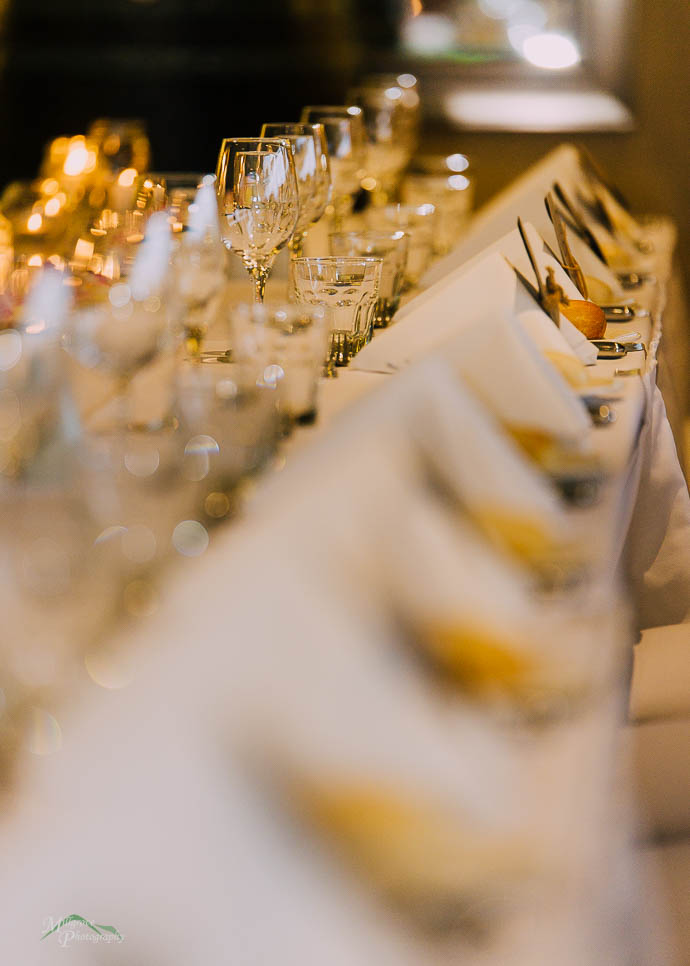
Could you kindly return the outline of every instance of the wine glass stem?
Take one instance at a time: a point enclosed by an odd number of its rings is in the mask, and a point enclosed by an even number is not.
[[[292,257],[301,257],[304,252],[304,239],[307,232],[295,232],[289,241],[288,246]]]
[[[255,288],[255,301],[263,304],[266,284],[270,270],[270,266],[262,264],[256,265],[251,269],[251,273],[254,280]]]

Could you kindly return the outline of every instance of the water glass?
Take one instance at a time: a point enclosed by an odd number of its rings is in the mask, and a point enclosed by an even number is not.
[[[370,257],[355,257],[330,256],[326,257],[302,257],[292,260],[292,296],[298,304],[322,307],[326,312],[327,325],[330,331],[330,341],[328,355],[327,374],[333,374],[333,365],[346,366],[350,360],[370,339],[373,326],[373,310],[378,298],[382,269],[382,259]]]
[[[468,221],[472,204],[472,183],[468,177],[460,173],[436,174],[409,174],[404,180],[402,186],[402,199],[407,204],[417,206],[430,203],[437,208],[437,229],[434,242],[434,253],[441,254],[447,252],[457,243]]]
[[[383,328],[389,325],[398,307],[404,279],[404,274],[408,256],[409,236],[402,230],[389,231],[360,230],[341,233],[332,233],[329,238],[331,253],[337,256],[365,256],[381,258],[382,268],[378,299],[374,308],[373,324],[375,328]]]
[[[406,289],[412,288],[418,284],[428,267],[432,257],[437,217],[436,207],[432,204],[414,205],[397,204],[370,208],[366,213],[367,222],[372,229],[402,229],[409,237],[409,247],[404,280]]]
[[[197,482],[201,488],[205,511],[212,519],[220,519],[228,513],[232,504],[232,490],[248,475],[261,469],[275,450],[280,436],[279,385],[267,369],[267,355],[259,346],[250,356],[239,362],[232,361],[230,356],[205,356],[200,364],[182,366],[178,372],[177,400],[180,419],[187,435],[184,474],[186,478]]]
[[[396,193],[401,176],[410,159],[412,147],[407,131],[405,112],[401,104],[402,90],[397,86],[362,85],[350,92],[349,97],[351,102],[361,107],[364,126],[366,134],[365,173],[360,185],[370,194],[373,205],[383,205],[389,202]]]
[[[287,424],[297,423],[308,424],[316,419],[318,383],[326,358],[330,332],[325,309],[320,306],[271,304],[255,305],[242,304],[230,308],[232,358],[242,362],[259,352],[263,355],[262,382],[279,382],[281,412]]]

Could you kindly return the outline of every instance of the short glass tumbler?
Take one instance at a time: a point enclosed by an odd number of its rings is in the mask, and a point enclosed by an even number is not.
[[[409,236],[402,230],[387,231],[360,230],[331,234],[329,238],[331,253],[337,256],[377,257],[382,259],[382,270],[378,298],[374,309],[373,322],[374,328],[383,328],[388,326],[398,308],[403,285],[409,246]]]
[[[270,303],[250,304],[243,303],[232,307],[229,312],[233,358],[240,362],[260,354],[263,359],[262,381],[278,383],[281,413],[289,423],[310,424],[316,419],[318,384],[326,358],[330,333],[326,310],[321,306]]]
[[[432,256],[436,231],[436,207],[430,203],[417,206],[413,205],[390,205],[383,207],[372,207],[365,213],[369,227],[373,229],[403,230],[410,238],[405,274],[405,288],[412,288],[418,285],[430,263]]]
[[[295,303],[324,307],[330,334],[328,365],[346,366],[350,360],[370,339],[373,326],[373,311],[378,297],[383,263],[381,258],[332,256],[328,257],[303,257],[292,260],[292,293]]]

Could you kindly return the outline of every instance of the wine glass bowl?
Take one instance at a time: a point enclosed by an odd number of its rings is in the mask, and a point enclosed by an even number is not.
[[[380,205],[387,204],[396,193],[401,176],[411,157],[412,146],[407,132],[405,114],[401,103],[402,91],[396,86],[378,86],[368,85],[359,87],[350,92],[349,98],[362,109],[361,115],[366,138],[364,167],[366,171],[361,183],[363,188],[369,192],[373,204]]]
[[[216,176],[216,186],[219,208],[221,237],[227,249],[238,254],[254,281],[256,302],[263,301],[266,281],[275,256],[289,241],[296,229],[299,215],[299,196],[292,148],[287,140],[274,138],[228,138],[221,145]]]
[[[294,159],[299,197],[300,211],[294,235],[288,244],[293,255],[301,255],[304,237],[310,225],[320,219],[325,211],[330,196],[330,169],[327,144],[322,124],[309,124],[276,122],[263,124],[261,132],[262,137],[286,139],[290,143]]]
[[[310,105],[303,108],[302,121],[306,123],[320,123],[323,127],[328,146],[333,192],[333,205],[336,224],[339,227],[352,210],[354,198],[360,188],[360,183],[364,172],[365,150],[365,139],[361,108],[354,105]]]
[[[428,203],[421,205],[406,205],[398,204],[370,208],[366,213],[367,222],[372,229],[403,230],[409,237],[409,246],[404,279],[406,288],[413,288],[418,284],[428,267],[431,260],[437,225],[437,208],[432,204]]]

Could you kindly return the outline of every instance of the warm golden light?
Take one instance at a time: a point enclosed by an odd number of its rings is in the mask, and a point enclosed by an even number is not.
[[[106,256],[101,274],[105,277],[115,281],[120,278],[119,264],[118,260],[111,254]]]
[[[54,217],[59,213],[61,206],[60,200],[56,197],[52,197],[46,202],[44,210],[46,215],[49,217]]]
[[[53,195],[57,193],[59,189],[59,184],[57,180],[53,178],[48,178],[43,181],[41,185],[41,193],[48,195]]]
[[[27,265],[30,267],[41,267],[43,263],[42,255],[38,254],[33,254],[28,260]]]
[[[119,134],[114,133],[107,136],[103,144],[103,150],[106,155],[115,155],[120,149],[121,144]]]
[[[538,67],[545,69],[564,69],[575,65],[581,61],[580,53],[574,41],[569,37],[555,33],[538,33],[526,38],[523,42],[521,51],[526,60]]]
[[[71,143],[63,167],[64,174],[74,177],[82,174],[86,171],[89,160],[89,153],[83,140]]]
[[[421,0],[411,0],[411,12],[413,17],[415,17],[422,13],[423,9],[423,5]]]
[[[454,172],[461,172],[465,170],[469,167],[469,160],[465,155],[458,153],[447,156],[445,161],[447,168]]]
[[[27,227],[28,231],[34,233],[40,230],[42,226],[43,222],[42,215],[38,212],[34,212],[28,219],[27,223]]]
[[[117,179],[117,184],[123,187],[130,187],[133,185],[138,173],[136,169],[132,168],[129,168],[122,170]]]
[[[82,238],[77,240],[74,253],[75,259],[82,261],[88,261],[93,254],[94,248],[94,243]]]

